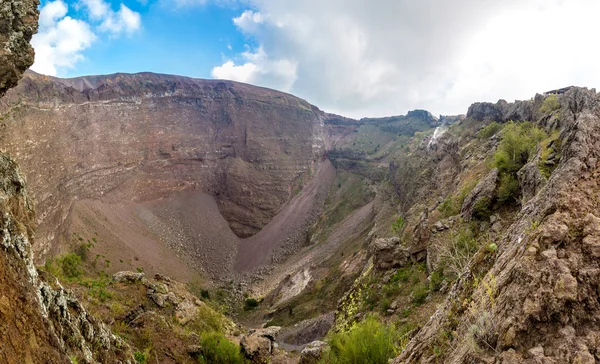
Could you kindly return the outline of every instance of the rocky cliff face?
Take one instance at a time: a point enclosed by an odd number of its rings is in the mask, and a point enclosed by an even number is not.
[[[40,2],[36,0],[3,1],[0,4],[0,96],[4,95],[8,89],[15,86],[23,73],[33,62],[34,56],[34,52],[29,43],[32,37],[37,31],[38,23],[37,6]]]
[[[36,204],[40,224],[36,252],[45,253],[59,236],[58,226],[64,226],[73,201],[85,199],[99,199],[107,203],[152,201],[171,196],[177,192],[194,190],[206,192],[216,198],[221,213],[238,236],[245,237],[253,235],[269,222],[299,186],[301,176],[310,172],[324,156],[323,115],[317,108],[293,96],[261,88],[226,81],[198,80],[181,77],[150,74],[100,76],[64,80],[28,73],[18,86],[3,98],[1,107],[3,118],[2,145],[17,159],[27,176]]]
[[[77,300],[67,293],[53,277],[41,277],[34,266],[31,245],[35,223],[35,215],[27,193],[26,183],[16,163],[7,154],[0,154],[0,233],[1,237],[0,270],[0,332],[0,361],[8,363],[71,363],[70,358],[79,358],[85,362],[133,362],[133,356],[128,346],[108,330],[101,322],[90,316]],[[37,29],[37,1],[3,1],[0,6],[0,95],[4,95],[9,88],[15,86],[22,74],[33,62],[33,50],[28,43]]]
[[[574,88],[559,97],[560,107],[562,158],[544,186],[520,210],[513,224],[495,242],[499,250],[495,259],[474,259],[455,284],[445,302],[410,343],[395,363],[415,363],[443,361],[449,363],[482,362],[511,363],[595,363],[600,356],[598,349],[600,334],[596,326],[600,311],[597,289],[599,278],[597,245],[599,227],[597,190],[598,186],[600,150],[596,142],[600,136],[600,99],[594,90]],[[536,120],[541,126],[550,127],[554,117],[542,116]]]

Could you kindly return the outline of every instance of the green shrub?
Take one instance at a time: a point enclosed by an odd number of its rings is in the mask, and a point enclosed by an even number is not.
[[[437,291],[440,289],[445,278],[443,274],[443,270],[437,269],[431,273],[430,280],[430,289],[433,291]]]
[[[503,128],[502,124],[499,123],[495,121],[481,129],[478,133],[478,137],[481,139],[488,139],[497,133]]]
[[[498,201],[502,203],[505,202],[509,202],[510,200],[517,201],[520,195],[520,186],[518,180],[511,174],[505,174],[501,175],[497,193]]]
[[[544,114],[552,112],[557,110],[560,109],[560,104],[558,100],[558,96],[556,94],[552,94],[552,95],[547,96],[544,100],[542,105],[538,111]]]
[[[356,364],[362,363],[369,364],[387,364],[389,360],[393,358],[398,354],[400,336],[393,325],[385,325],[381,323],[373,316],[368,316],[365,320],[355,325],[347,332],[341,332],[332,334],[329,341],[330,346],[330,350],[326,352],[320,363],[335,364],[333,363]]]
[[[142,364],[147,363],[149,355],[149,350],[147,349],[142,352],[143,351],[138,351],[134,352],[134,359],[135,359],[137,363]]]
[[[84,243],[80,243],[82,244],[79,244],[75,252],[81,259],[83,262],[87,261],[89,256],[89,244]]]
[[[448,269],[453,275],[458,276],[468,264],[473,256],[479,249],[479,244],[475,235],[475,234],[471,228],[464,228],[459,231],[448,244],[438,247],[439,250],[440,262],[442,269]]]
[[[214,332],[204,333],[200,336],[201,355],[199,359],[200,363],[227,364],[243,364],[245,361],[240,350],[240,347],[229,340],[224,335]]]
[[[458,194],[449,196],[439,205],[437,209],[440,213],[442,218],[446,218],[457,215],[460,213],[464,200],[466,197],[473,189],[476,186],[477,182],[476,180],[468,181],[463,185]]]
[[[510,122],[505,127],[502,134],[502,140],[494,157],[496,166],[501,173],[515,174],[528,160],[530,156],[534,153],[539,142],[546,138],[545,132],[531,123],[520,123]]]
[[[82,258],[78,255],[74,253],[69,253],[57,259],[60,268],[65,277],[70,278],[75,278],[81,275],[82,273],[80,266]]]
[[[440,213],[442,218],[447,218],[453,216],[454,216],[460,213],[461,206],[458,205],[457,197],[453,196],[448,196],[437,208]]]
[[[484,197],[479,199],[474,203],[472,216],[477,219],[484,220],[489,218],[492,213],[492,205],[491,201],[488,197]]]
[[[419,305],[425,302],[426,299],[429,294],[429,287],[427,284],[423,283],[424,284],[419,284],[415,286],[411,294],[411,299],[414,304]]]
[[[517,172],[527,163],[529,159],[536,151],[538,144],[547,137],[545,132],[531,123],[519,123],[511,122],[507,124],[502,133],[502,139],[494,156],[494,164],[498,168],[500,175],[500,182],[498,196],[500,202],[518,201],[520,191],[517,179]]]
[[[396,221],[392,224],[392,230],[398,235],[400,235],[403,231],[405,227],[406,223],[403,217],[401,216],[399,216]]]
[[[252,298],[246,298],[245,301],[244,310],[248,311],[251,310],[256,309],[254,308],[258,307],[259,303],[256,299]]]

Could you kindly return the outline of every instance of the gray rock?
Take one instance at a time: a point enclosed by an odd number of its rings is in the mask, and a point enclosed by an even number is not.
[[[135,283],[139,282],[144,278],[145,274],[143,273],[138,273],[127,271],[123,271],[113,274],[112,279],[114,282],[123,283]]]
[[[518,171],[517,175],[522,194],[523,201],[525,202],[536,196],[537,194],[547,183],[546,178],[542,174],[539,168],[540,153],[538,153],[535,158],[534,158],[526,164]]]
[[[198,308],[193,302],[185,301],[178,304],[176,308],[175,317],[178,322],[182,325],[185,325],[191,321],[195,319],[198,313]]]
[[[274,326],[266,328],[250,330],[250,334],[242,336],[240,343],[241,348],[247,359],[248,359],[253,363],[268,363],[273,352],[276,337],[281,329],[282,328]]]
[[[498,176],[498,169],[494,168],[485,176],[465,198],[461,210],[463,217],[468,220],[472,218],[474,207],[481,201],[488,199],[490,203],[494,200],[497,186]]]
[[[411,255],[407,249],[401,246],[399,237],[393,237],[391,238],[380,238],[373,241],[370,247],[370,252],[373,254],[375,267],[380,270],[385,270],[405,266],[410,261]]]
[[[299,364],[314,364],[319,362],[323,355],[323,351],[327,346],[326,342],[320,341],[313,341],[304,348],[301,353]]]

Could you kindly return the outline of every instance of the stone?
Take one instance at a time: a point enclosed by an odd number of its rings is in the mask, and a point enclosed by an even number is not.
[[[374,265],[379,270],[385,270],[402,267],[410,262],[411,254],[407,249],[401,246],[399,237],[393,237],[391,238],[379,238],[374,240],[370,246],[370,251],[374,258]]]
[[[537,195],[542,188],[546,185],[547,181],[540,171],[539,164],[541,154],[541,150],[537,155],[522,167],[517,173],[517,177],[524,202],[528,201]]]
[[[184,325],[195,319],[198,313],[198,307],[193,303],[188,301],[184,301],[176,306],[175,317],[179,324]]]
[[[434,223],[433,227],[436,232],[439,232],[450,229],[449,228],[449,226],[443,222],[441,221],[436,221],[438,222]]]
[[[136,273],[128,271],[121,271],[114,274],[113,273],[112,279],[114,282],[121,283],[135,283],[139,282],[144,278],[145,274],[143,273]]]
[[[242,337],[240,341],[240,345],[245,356],[253,363],[260,364],[264,364],[268,363],[273,349],[272,341],[265,337],[250,334]]]
[[[482,179],[479,182],[475,187],[465,198],[461,209],[461,213],[465,219],[470,220],[473,216],[474,210],[478,203],[487,203],[491,205],[494,199],[497,186],[498,176],[498,169],[494,168]]]
[[[305,347],[301,352],[299,364],[315,364],[319,362],[323,355],[323,351],[327,345],[325,342],[316,340],[312,342]]]

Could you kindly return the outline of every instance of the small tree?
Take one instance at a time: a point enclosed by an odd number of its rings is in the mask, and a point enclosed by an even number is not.
[[[406,223],[403,217],[401,216],[399,216],[396,221],[392,224],[392,230],[393,230],[395,234],[400,235],[403,231],[405,227]]]

